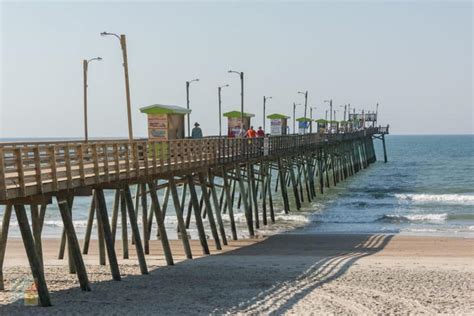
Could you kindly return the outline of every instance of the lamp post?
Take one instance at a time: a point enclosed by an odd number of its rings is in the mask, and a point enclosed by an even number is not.
[[[263,127],[262,125],[264,132],[266,129],[266,125],[265,127],[266,119],[265,115],[266,113],[266,100],[271,99],[272,99],[271,95],[270,97],[263,96]]]
[[[313,115],[313,109],[316,110],[316,107],[310,107],[310,134],[312,133],[312,129]]]
[[[341,105],[338,107],[344,108],[343,117],[343,121],[346,121],[346,117],[347,105]]]
[[[296,127],[295,129],[296,124],[295,121],[296,123],[295,117],[296,119],[296,106],[301,104],[298,103],[298,104],[294,102],[293,105],[293,134],[296,134]]]
[[[198,79],[194,79],[190,81],[186,81],[186,89],[187,107],[188,111],[190,108],[189,91],[189,87],[192,81],[193,82],[197,82],[200,80]],[[187,116],[187,121],[188,137],[192,136],[191,135],[190,122],[190,115],[189,110]]]
[[[85,141],[88,142],[88,106],[87,102],[88,100],[87,96],[88,82],[88,66],[90,62],[97,60],[97,61],[101,61],[102,59],[101,57],[97,57],[87,60],[83,60],[83,82],[84,102],[84,125]]]
[[[307,110],[307,103],[308,95],[308,91],[306,90],[305,92],[299,91],[298,90],[298,94],[303,94],[305,97],[304,110],[305,126],[304,133],[306,133],[306,126]]]
[[[378,113],[379,103],[377,103],[376,106],[375,121],[375,127],[378,123]]]
[[[125,79],[126,92],[127,108],[128,123],[129,141],[133,141],[133,134],[131,114],[130,88],[129,83],[128,63],[126,43],[126,37],[124,34],[118,35],[114,33],[104,32],[100,33],[101,36],[114,36],[119,39],[122,51],[123,63]]]
[[[240,125],[241,135],[243,130],[244,112],[244,74],[245,73],[231,70],[228,70],[228,73],[235,73],[239,75],[240,76],[241,84],[241,127]]]
[[[219,112],[219,134],[220,138],[222,136],[221,129],[221,92],[222,88],[226,87],[230,87],[229,86],[227,83],[226,85],[220,86],[218,88],[218,94]]]
[[[330,104],[330,122],[329,125],[328,123],[329,127],[331,127],[332,123],[331,123],[333,119],[332,118],[333,111],[332,108],[332,99],[328,100],[325,100],[323,101]]]

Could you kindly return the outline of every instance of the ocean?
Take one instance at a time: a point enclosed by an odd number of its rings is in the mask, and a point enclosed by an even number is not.
[[[274,194],[274,199],[277,223],[261,229],[257,232],[264,235],[282,231],[313,234],[324,233],[380,233],[474,237],[474,135],[432,136],[406,136],[388,135],[386,138],[389,163],[384,163],[380,140],[375,140],[378,161],[373,165],[334,187],[325,190],[325,195],[319,195],[311,202],[305,201],[300,211],[293,210],[289,215],[283,214],[281,199],[278,192]],[[60,237],[62,224],[56,204],[48,206],[43,231],[44,238]],[[79,238],[83,236],[87,220],[90,198],[76,198],[74,202],[73,217]],[[176,237],[176,219],[170,196],[166,222],[170,238]],[[245,220],[241,210],[236,210],[239,237],[246,236]],[[20,236],[14,215],[10,227],[10,236],[16,237]],[[113,199],[113,192],[105,192],[110,215]],[[227,234],[230,234],[230,229],[224,213]],[[197,236],[195,230],[190,228],[191,237]],[[160,192],[160,202],[163,201],[163,191]],[[292,192],[290,189],[290,205],[293,206],[291,196]],[[3,207],[0,214],[3,215]]]

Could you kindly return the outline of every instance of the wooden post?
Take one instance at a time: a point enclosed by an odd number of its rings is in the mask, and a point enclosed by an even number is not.
[[[148,227],[147,202],[147,194],[146,185],[147,184],[144,183],[140,184],[141,188],[141,195],[142,217],[142,224],[143,236],[144,250],[145,254],[149,254],[150,250],[149,249],[149,242]],[[150,190],[151,192],[151,188],[150,186]],[[155,190],[155,194],[156,196],[156,192]]]
[[[222,248],[220,241],[219,236],[216,225],[213,212],[212,207],[209,196],[208,191],[207,183],[203,172],[198,172],[198,176],[205,205],[207,210],[209,222],[211,229],[211,231],[216,247],[217,250],[221,250]]]
[[[183,245],[184,251],[188,259],[192,259],[192,253],[184,220],[180,203],[176,186],[173,176],[169,176],[169,182],[170,188],[178,223],[179,233],[181,234],[181,238]]]
[[[186,177],[188,181],[189,191],[190,189],[191,200],[194,210],[195,218],[199,236],[201,245],[203,249],[203,253],[206,254],[210,254],[206,237],[204,228],[201,217],[199,203],[195,188],[193,176],[189,174]]]
[[[101,216],[99,216],[99,209],[98,196],[96,190],[94,196],[95,200],[95,204],[97,223],[97,229],[98,233],[97,234],[98,238],[99,256],[99,264],[102,265],[106,265],[106,261],[104,233],[103,227],[101,219]]]
[[[211,195],[213,202],[215,210],[217,222],[223,245],[227,245],[228,244],[226,235],[220,207],[218,199],[214,182],[214,178],[211,170],[209,168],[208,172],[208,176],[210,188]]]
[[[80,283],[81,290],[86,291],[90,291],[90,286],[87,274],[81,253],[79,243],[75,231],[71,215],[71,211],[69,208],[70,204],[66,196],[58,196],[57,200],[68,242],[68,248],[70,249],[70,253],[71,257],[68,259],[74,262],[74,266]]]
[[[104,194],[102,189],[96,189],[97,203],[97,217],[100,218],[100,222],[102,227],[107,252],[111,271],[113,279],[117,281],[121,281],[121,278],[114,246],[112,239],[111,232],[105,199]]]
[[[269,169],[268,168],[267,179],[267,188],[269,201],[270,211],[270,218],[273,224],[274,222],[275,224],[274,204],[273,206],[272,189],[271,184],[272,174],[272,170],[271,165]]]
[[[229,216],[231,224],[231,228],[233,240],[237,240],[237,234],[234,216],[233,207],[233,201],[231,195],[230,188],[227,175],[227,172],[224,166],[222,167],[223,183],[223,189],[225,194],[226,200],[226,204],[229,214]]]
[[[154,210],[157,221],[158,228],[163,249],[166,261],[169,266],[174,264],[170,246],[169,243],[165,226],[164,221],[164,217],[161,210],[158,199],[156,191],[156,187],[154,182],[150,181],[148,184],[149,189],[152,203],[152,206]],[[146,187],[142,187],[142,193],[146,192]],[[147,230],[144,231],[147,232]]]
[[[42,249],[41,232],[39,213],[38,206],[37,204],[31,204],[30,206],[32,225],[33,237],[34,237],[36,249],[41,263],[43,266],[43,253]]]
[[[244,206],[245,215],[249,232],[250,237],[254,237],[255,235],[253,225],[252,214],[249,207],[248,200],[243,180],[242,179],[241,172],[239,164],[235,164],[235,171],[237,179],[239,183],[239,186],[240,194],[242,197],[243,202]]]
[[[92,197],[91,204],[89,210],[88,220],[86,228],[86,233],[85,233],[83,249],[83,254],[88,254],[89,246],[92,230],[95,213],[95,200],[96,202],[95,196],[95,192],[94,190]]]
[[[128,239],[128,235],[127,214],[127,210],[126,197],[124,192],[123,189],[118,190],[120,193],[120,207],[121,215],[122,237],[122,251],[123,259],[129,259]]]
[[[3,271],[3,265],[8,236],[9,227],[11,216],[12,206],[11,204],[7,204],[4,211],[2,223],[2,228],[0,236],[0,286],[0,290],[4,290]]]
[[[385,134],[382,134],[382,139],[384,154],[384,163],[387,163],[388,159],[387,158],[386,143],[385,142]]]
[[[288,166],[291,182],[292,182],[293,190],[295,198],[296,206],[297,210],[300,210],[301,206],[301,203],[299,197],[298,187],[295,176],[292,163],[291,162]]]
[[[116,191],[115,189],[114,201],[112,215],[112,237],[114,245],[115,245],[116,234],[118,218],[119,207],[120,199],[120,193],[118,189]]]
[[[129,186],[125,185],[123,189],[127,206],[128,213],[133,234],[132,236],[135,240],[135,246],[140,267],[141,273],[144,274],[148,274],[147,266],[146,264],[145,257],[142,245],[138,226],[137,221],[136,214],[134,210],[133,202]]]
[[[267,173],[269,169],[268,167],[268,163],[264,163],[262,162],[260,170],[260,172],[262,175],[261,180],[262,178],[262,192],[261,190],[262,196],[262,219],[263,225],[267,225],[267,206],[266,204],[267,196],[268,178]]]
[[[247,175],[249,178],[250,183],[249,190],[250,197],[252,198],[253,202],[254,216],[255,228],[257,228],[258,229],[260,225],[259,220],[258,203],[258,199],[255,181],[253,164],[249,163],[248,165],[247,163]]]
[[[289,201],[287,192],[286,187],[285,173],[281,158],[278,158],[278,172],[280,180],[281,189],[281,193],[283,200],[285,214],[289,214],[290,209],[289,205]]]
[[[34,240],[29,226],[28,219],[26,215],[26,211],[24,205],[15,205],[15,211],[20,230],[32,273],[36,287],[38,292],[39,300],[39,304],[42,306],[51,306],[50,298],[47,286],[44,275],[44,272],[41,264],[34,244]]]

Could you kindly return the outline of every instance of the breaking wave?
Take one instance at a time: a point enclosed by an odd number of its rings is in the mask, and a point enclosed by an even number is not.
[[[474,205],[474,195],[450,194],[395,194],[395,197],[401,200],[405,200],[419,202],[434,202],[462,204],[470,205]]]

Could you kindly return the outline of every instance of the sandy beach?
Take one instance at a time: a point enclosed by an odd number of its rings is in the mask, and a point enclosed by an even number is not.
[[[56,260],[58,240],[46,240],[44,245],[47,280],[54,306],[47,308],[23,306],[18,283],[30,276],[21,241],[12,239],[8,245],[4,272],[6,292],[0,292],[0,314],[116,314],[337,314],[446,314],[469,315],[474,309],[474,240],[465,238],[435,237],[417,237],[398,235],[316,235],[281,234],[265,238],[233,242],[220,252],[214,250],[211,256],[185,260],[180,241],[172,241],[175,266],[165,266],[159,242],[152,241],[151,254],[147,258],[150,275],[140,275],[135,256],[119,262],[123,278],[120,282],[112,281],[108,266],[99,266],[96,243],[91,244],[91,254],[84,256],[92,286],[92,292],[80,292],[75,275],[68,274],[67,262]],[[198,242],[193,240],[193,254],[201,254]]]

